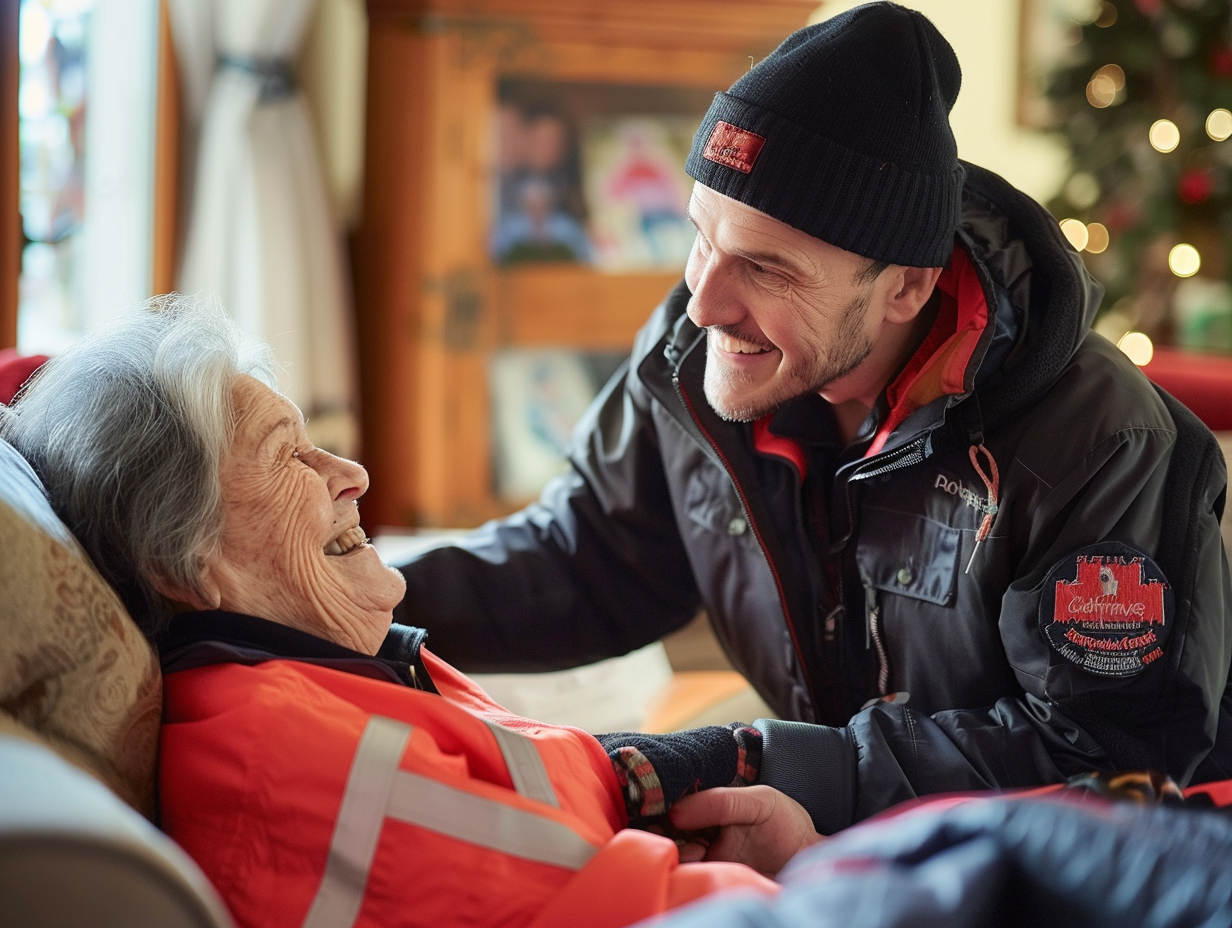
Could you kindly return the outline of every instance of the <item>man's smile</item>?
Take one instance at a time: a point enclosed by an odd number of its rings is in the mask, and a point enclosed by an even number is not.
[[[723,332],[715,327],[708,330],[708,335],[714,348],[722,352],[731,354],[752,355],[768,354],[776,349],[771,345],[760,345]]]

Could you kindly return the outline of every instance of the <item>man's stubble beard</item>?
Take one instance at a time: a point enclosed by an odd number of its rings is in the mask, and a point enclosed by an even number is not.
[[[850,300],[840,319],[830,352],[816,354],[808,360],[807,370],[803,365],[781,371],[768,395],[740,404],[729,404],[723,400],[723,395],[753,382],[748,374],[709,362],[709,346],[704,379],[704,393],[711,406],[723,420],[735,422],[750,422],[770,414],[787,402],[808,393],[817,393],[854,370],[868,357],[874,346],[862,329],[872,287]],[[723,331],[724,327],[716,326],[716,330]],[[738,337],[738,332],[727,333]]]

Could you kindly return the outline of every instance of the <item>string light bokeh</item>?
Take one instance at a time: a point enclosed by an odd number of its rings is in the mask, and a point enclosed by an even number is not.
[[[1143,357],[1142,342],[1232,352],[1232,284],[1228,256],[1232,251],[1232,0],[1106,0],[1090,3],[1085,15],[1071,23],[1075,39],[1050,77],[1047,94],[1052,126],[1070,149],[1071,173],[1049,205],[1065,237],[1107,289],[1096,329]]]

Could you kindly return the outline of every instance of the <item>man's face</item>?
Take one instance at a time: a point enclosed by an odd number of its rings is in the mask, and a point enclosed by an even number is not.
[[[858,369],[872,350],[882,317],[876,310],[876,281],[859,280],[869,260],[815,238],[700,184],[694,185],[688,213],[698,233],[686,267],[686,281],[693,294],[687,310],[691,321],[707,330],[706,398],[719,415],[729,420],[750,421],[770,413],[789,400],[809,392],[818,392],[831,402],[841,402],[859,394],[851,388],[859,380]]]

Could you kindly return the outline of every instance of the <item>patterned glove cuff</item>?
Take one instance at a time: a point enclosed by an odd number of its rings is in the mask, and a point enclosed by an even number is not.
[[[722,786],[746,786],[756,783],[761,762],[762,733],[757,728],[737,722],[722,727],[714,726],[661,735],[618,733],[598,736],[611,761],[623,794],[630,823],[639,827],[649,820],[662,818],[678,798],[697,791]]]

